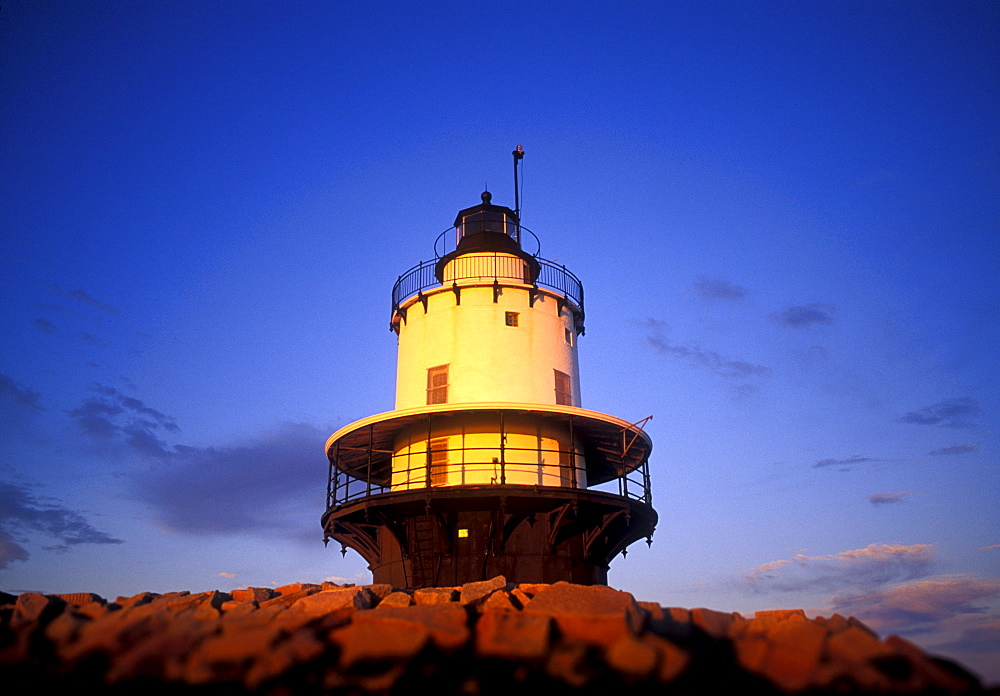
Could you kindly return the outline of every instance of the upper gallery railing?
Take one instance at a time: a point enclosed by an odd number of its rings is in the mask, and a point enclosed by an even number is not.
[[[529,264],[502,253],[473,253],[467,256],[455,257],[449,262],[445,280],[450,281],[477,279],[490,282],[503,280],[509,282],[513,280],[555,291],[561,294],[578,307],[582,316],[584,309],[584,292],[582,282],[566,267],[541,258],[536,255],[531,258],[538,264],[538,277],[532,278],[526,269]],[[392,289],[392,315],[394,316],[406,300],[428,288],[439,287],[444,284],[436,272],[441,255],[433,259],[421,262],[399,276]],[[522,226],[521,231],[534,235]],[[453,228],[449,228],[442,235],[451,232]]]

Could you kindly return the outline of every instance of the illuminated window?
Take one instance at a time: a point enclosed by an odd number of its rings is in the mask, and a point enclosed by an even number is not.
[[[458,539],[459,538],[468,538],[469,534],[469,530],[466,528],[461,528],[457,530]]]
[[[434,367],[428,369],[427,374],[427,405],[448,403],[448,364]]]
[[[517,327],[518,325],[519,314],[516,312],[507,311],[505,314],[505,325],[513,327]]]
[[[555,389],[556,403],[562,405],[572,405],[572,396],[571,383],[569,375],[558,370],[554,370],[555,382]]]
[[[442,486],[447,484],[448,442],[448,438],[438,438],[430,441],[429,450],[430,474],[431,486]]]

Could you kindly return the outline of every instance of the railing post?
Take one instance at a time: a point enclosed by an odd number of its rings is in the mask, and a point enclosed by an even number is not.
[[[577,469],[577,462],[575,446],[574,429],[574,418],[571,413],[569,416],[569,425],[570,471],[570,475],[572,479],[572,488],[580,488],[578,479],[579,475]]]
[[[506,436],[505,429],[504,412],[500,410],[500,449],[501,485],[505,485],[506,481],[505,472],[505,444]]]
[[[334,465],[334,461],[337,457],[339,453],[339,441],[334,446],[334,457],[329,459],[329,468],[327,492],[327,508],[334,507],[336,496],[339,470]]]
[[[372,464],[373,434],[374,424],[370,424],[369,429],[368,458],[367,465],[366,498],[371,497],[371,486]]]
[[[432,458],[433,454],[431,449],[432,431],[432,418],[431,414],[428,414],[427,419],[428,425],[426,445],[425,481],[425,488],[431,488]]]

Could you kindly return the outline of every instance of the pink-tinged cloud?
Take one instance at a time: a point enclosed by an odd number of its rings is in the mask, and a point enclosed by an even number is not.
[[[747,572],[743,579],[744,586],[755,593],[815,590],[839,591],[846,587],[861,588],[872,588],[889,583],[911,580],[926,575],[932,563],[934,550],[932,545],[924,544],[904,545],[872,544],[864,548],[844,551],[835,554],[814,556],[798,554],[791,558],[767,562]]]
[[[988,610],[981,602],[1000,595],[1000,582],[971,576],[957,576],[938,580],[922,580],[866,591],[844,591],[834,596],[831,605],[834,612],[857,617],[879,632],[913,633],[932,630],[944,621],[961,614],[982,614]]]
[[[1000,544],[992,544],[994,545],[990,545],[983,547],[982,547],[978,550],[983,551],[988,551],[1000,549]]]

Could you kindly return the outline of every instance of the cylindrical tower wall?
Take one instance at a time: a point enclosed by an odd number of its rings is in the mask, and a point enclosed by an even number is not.
[[[470,485],[519,485],[585,488],[587,484],[585,463],[579,438],[574,437],[567,422],[541,419],[534,415],[481,411],[452,413],[404,428],[396,437],[393,456],[391,488],[395,491],[426,487],[430,476],[430,487]]]
[[[576,325],[573,306],[552,292],[505,279],[496,286],[467,278],[457,281],[457,293],[453,288],[454,281],[429,293],[406,308],[405,320],[399,323],[395,406],[397,410],[439,403],[509,402],[581,406]]]

